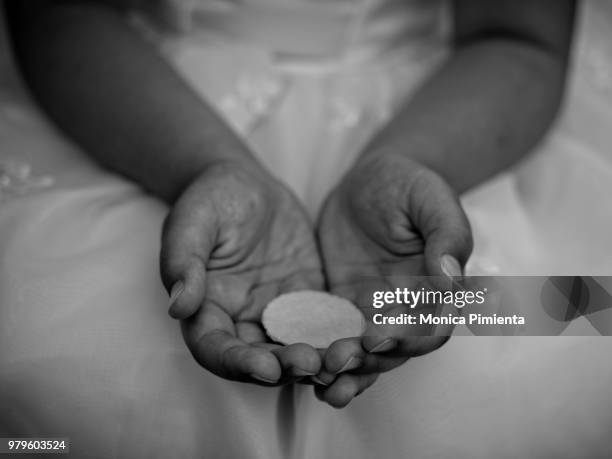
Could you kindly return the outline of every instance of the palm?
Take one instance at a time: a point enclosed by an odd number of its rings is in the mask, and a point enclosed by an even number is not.
[[[196,360],[204,367],[225,378],[252,382],[283,383],[298,377],[316,373],[321,364],[318,352],[310,346],[303,345],[280,346],[269,341],[261,325],[262,311],[270,300],[282,293],[302,289],[319,289],[323,286],[321,267],[312,229],[304,212],[290,192],[260,170],[247,169],[231,165],[222,165],[206,171],[180,198],[169,217],[165,232],[162,257],[162,272],[166,273],[167,285],[178,279],[188,279],[180,300],[180,314],[173,314],[181,319],[186,342]]]
[[[370,291],[371,283],[390,286],[396,276],[421,276],[425,274],[424,253],[424,244],[419,234],[410,228],[406,228],[406,239],[402,247],[388,247],[389,236],[377,237],[380,229],[374,227],[381,224],[375,217],[367,214],[362,217],[351,215],[338,197],[332,197],[325,208],[320,222],[319,234],[327,278],[331,291],[350,299],[359,305],[367,305],[369,298],[363,298],[364,294]]]
[[[397,288],[417,289],[433,282],[436,289],[449,283],[440,266],[441,256],[446,253],[464,255],[470,251],[469,226],[453,192],[437,175],[402,157],[379,157],[357,165],[328,199],[319,221],[319,237],[327,280],[332,291],[351,300],[361,308],[368,325],[363,338],[332,344],[325,357],[326,367],[331,371],[353,354],[365,362],[360,371],[385,371],[398,365],[410,357],[430,352],[442,345],[448,339],[438,333],[449,334],[447,330],[435,330],[437,336],[423,336],[435,331],[416,327],[375,325],[371,319],[374,313],[382,312],[372,307],[372,292],[377,291],[393,291]],[[374,348],[386,338],[391,338],[395,344],[391,351],[375,355],[364,355],[364,351]],[[409,307],[401,304],[384,309],[385,316],[412,312]]]
[[[227,205],[240,208],[243,214],[235,216],[236,236],[221,243],[211,256],[208,269],[206,300],[217,304],[238,322],[259,323],[263,309],[268,302],[283,292],[301,289],[320,289],[322,285],[321,267],[311,227],[299,205],[287,191],[279,190],[273,201],[264,203],[264,208],[246,208],[236,202]]]
[[[331,292],[349,299],[359,307],[366,319],[367,327],[364,334],[368,336],[376,336],[389,330],[376,325],[372,321],[373,314],[381,311],[372,308],[372,292],[377,291],[393,291],[397,288],[418,288],[427,273],[425,263],[425,244],[420,235],[410,226],[404,226],[400,245],[396,244],[390,234],[384,231],[382,221],[371,214],[365,213],[361,216],[353,216],[342,203],[340,198],[332,197],[323,212],[319,228],[319,234],[328,284]],[[444,338],[429,340],[424,349],[421,337],[409,334],[415,330],[403,326],[400,343],[392,360],[385,363],[389,367],[395,366],[410,356],[430,351],[440,346]],[[399,313],[410,312],[408,307],[399,306],[392,309],[387,313]]]

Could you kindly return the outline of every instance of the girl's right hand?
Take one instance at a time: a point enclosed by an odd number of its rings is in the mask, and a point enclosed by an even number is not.
[[[321,266],[311,226],[301,205],[286,188],[255,164],[232,161],[218,161],[206,168],[179,197],[166,220],[163,231],[161,258],[162,279],[171,296],[169,315],[181,321],[185,341],[197,362],[222,378],[268,385],[285,383],[320,372],[321,359],[316,349],[304,344],[284,346],[271,343],[261,325],[262,311],[269,301],[280,294],[294,290],[311,289],[320,290],[323,285]]]

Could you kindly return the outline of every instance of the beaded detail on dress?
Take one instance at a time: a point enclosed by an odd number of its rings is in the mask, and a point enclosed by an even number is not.
[[[149,39],[157,43],[163,54],[175,55],[174,49],[190,42],[196,47],[199,40],[203,43],[236,44],[244,47],[253,46],[254,53],[264,53],[258,65],[236,68],[236,78],[215,94],[213,103],[235,130],[243,135],[249,135],[277,109],[292,90],[295,70],[300,74],[317,74],[322,78],[348,63],[357,63],[396,47],[406,48],[406,62],[438,52],[447,34],[444,17],[444,0],[328,0],[321,2],[310,0],[187,0],[158,0],[156,8],[137,12],[131,18],[133,24]],[[343,131],[356,127],[364,115],[352,96],[347,96],[340,90],[329,96],[328,107],[330,131]]]
[[[30,165],[26,163],[16,160],[9,159],[5,160],[0,160],[0,201],[10,198],[23,195],[53,186],[54,180],[51,176],[38,176],[33,173]]]
[[[259,121],[267,117],[281,101],[290,83],[289,78],[275,73],[263,74],[255,74],[247,73],[239,77],[234,90],[221,98],[219,108],[238,131],[245,133],[255,128]]]

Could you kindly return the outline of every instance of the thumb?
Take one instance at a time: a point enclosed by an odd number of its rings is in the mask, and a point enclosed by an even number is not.
[[[462,277],[463,269],[472,251],[473,246],[472,233],[468,219],[455,193],[441,177],[437,176],[434,180],[430,181],[423,194],[417,214],[419,217],[416,225],[425,240],[425,262],[428,276]]]
[[[172,210],[165,221],[162,233],[162,244],[160,258],[160,268],[162,280],[170,295],[169,306],[169,314],[176,319],[184,319],[194,314],[200,307],[205,297],[206,283],[206,270],[209,258],[214,247],[216,234],[216,220],[212,214],[206,211],[206,207],[199,203],[195,213],[193,205],[179,201]]]
[[[470,228],[466,221],[466,225],[447,224],[443,223],[439,228],[431,232],[426,239],[425,254],[425,262],[428,275],[437,277],[441,276],[453,278],[462,278],[465,264],[472,250],[472,240]]]

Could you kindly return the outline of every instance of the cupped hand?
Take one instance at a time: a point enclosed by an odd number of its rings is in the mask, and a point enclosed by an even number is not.
[[[320,262],[311,224],[301,206],[289,191],[257,165],[220,162],[207,167],[183,193],[173,207],[164,225],[160,263],[163,282],[170,293],[170,316],[181,320],[184,340],[197,362],[207,369],[224,378],[267,385],[286,383],[319,372],[322,358],[315,349],[305,344],[283,346],[269,342],[260,322],[263,309],[271,299],[285,292],[304,289],[321,289],[323,283]]]
[[[324,355],[324,368],[316,379],[328,385],[318,385],[315,390],[318,397],[333,406],[341,407],[374,382],[378,374],[393,369],[411,357],[429,353],[443,345],[452,331],[438,328],[434,336],[415,335],[413,328],[403,326],[373,325],[372,313],[384,311],[386,316],[412,312],[407,305],[395,305],[383,310],[372,309],[372,294],[373,290],[418,289],[426,282],[433,283],[432,288],[444,289],[450,279],[461,276],[463,267],[472,249],[471,229],[455,193],[439,175],[422,165],[402,156],[382,155],[360,160],[328,198],[320,216],[318,234],[327,281],[331,292],[350,300],[360,307],[366,318],[367,328],[363,337],[343,339],[332,344]]]

